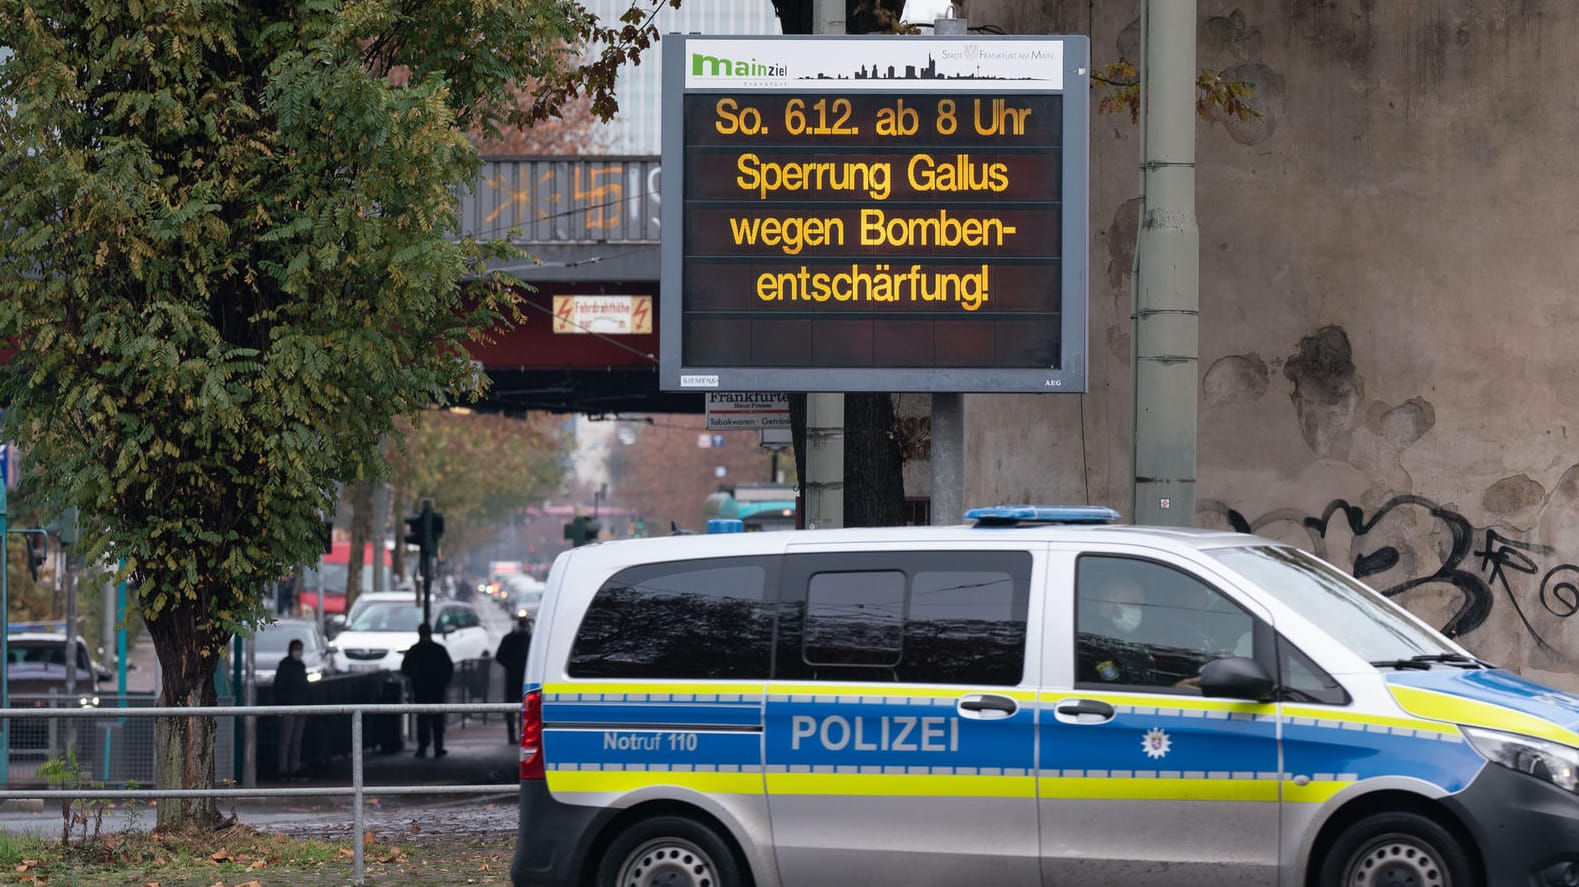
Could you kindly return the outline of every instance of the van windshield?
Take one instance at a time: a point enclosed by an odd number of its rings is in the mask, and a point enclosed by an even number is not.
[[[1338,639],[1367,661],[1408,659],[1416,656],[1459,653],[1442,636],[1407,619],[1402,608],[1361,582],[1297,548],[1278,546],[1218,548],[1205,552],[1245,576],[1271,596],[1295,610],[1333,638]]]

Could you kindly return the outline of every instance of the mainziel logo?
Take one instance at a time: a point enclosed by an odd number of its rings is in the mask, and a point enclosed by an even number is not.
[[[754,58],[743,61],[692,53],[692,77],[783,77],[787,76],[787,66],[782,63],[764,63]]]

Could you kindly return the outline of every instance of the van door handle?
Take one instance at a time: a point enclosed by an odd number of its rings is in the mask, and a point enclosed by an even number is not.
[[[960,711],[968,717],[991,719],[1011,717],[1018,711],[1018,703],[1011,698],[994,694],[972,694],[962,698],[957,705]]]
[[[1054,708],[1060,720],[1075,723],[1100,723],[1111,719],[1117,714],[1113,706],[1099,700],[1085,699],[1062,700]]]

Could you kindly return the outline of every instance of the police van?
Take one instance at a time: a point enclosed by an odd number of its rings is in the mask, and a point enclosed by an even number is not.
[[[1486,664],[1389,600],[1307,552],[1247,534],[1117,525],[1111,509],[1014,507],[973,510],[974,525],[687,536],[596,544],[561,554],[549,576],[524,685],[519,838],[511,869],[513,884],[615,887],[914,887],[918,885],[1279,885],[1283,887],[1550,887],[1579,884],[1579,699]]]

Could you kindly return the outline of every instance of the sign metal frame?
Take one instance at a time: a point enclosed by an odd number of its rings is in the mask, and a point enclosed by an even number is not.
[[[670,34],[663,39],[663,165],[669,198],[662,203],[659,383],[664,391],[809,391],[1029,392],[1076,393],[1087,387],[1089,106],[1089,40],[1081,35],[1009,37],[872,37],[868,36],[716,37]],[[787,96],[804,96],[807,107],[820,98],[879,96],[897,101],[922,93],[954,93],[974,99],[1058,95],[1062,110],[1058,131],[1057,260],[1050,272],[1058,275],[1057,364],[1052,366],[890,365],[844,366],[731,366],[693,361],[684,353],[686,306],[687,246],[687,216],[698,216],[687,183],[686,97],[698,95],[781,101]],[[946,254],[950,265],[991,264],[1001,256],[972,256],[968,246]],[[694,53],[747,62],[737,77],[726,67],[690,63]],[[908,150],[902,138],[872,146],[872,153],[893,154]],[[824,258],[800,256],[832,267],[851,264],[846,256]],[[894,74],[916,69],[926,64],[925,79]],[[893,318],[900,322],[919,319],[918,312]],[[947,211],[955,205],[944,199],[936,205]],[[967,150],[992,152],[978,142]],[[845,145],[846,156],[859,156]]]

